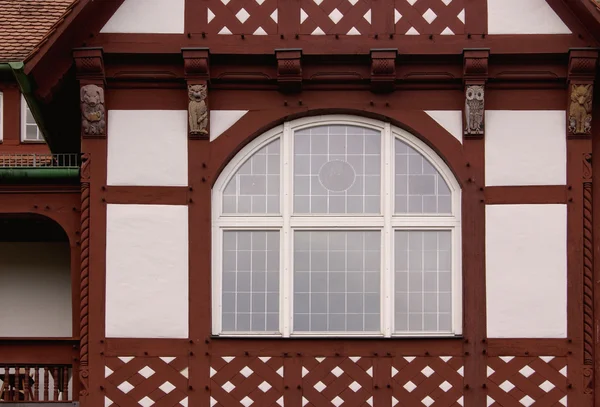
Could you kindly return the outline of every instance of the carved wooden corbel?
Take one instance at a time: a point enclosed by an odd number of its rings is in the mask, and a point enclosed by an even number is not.
[[[75,62],[76,72],[76,76],[80,84],[81,129],[81,134],[82,138],[106,138],[106,132],[107,120],[105,106],[105,74],[102,48],[78,48],[73,50],[73,57]]]
[[[209,52],[208,48],[183,48],[182,51],[184,62],[184,72],[187,83],[189,135],[190,139],[205,140],[209,140],[209,118],[208,95],[208,84],[210,80],[209,63]]]
[[[463,53],[463,72],[465,91],[465,104],[463,116],[463,122],[464,136],[478,138],[483,136],[485,132],[485,86],[488,76],[489,49],[465,49]]]
[[[300,92],[302,88],[302,67],[301,65],[302,49],[279,49],[274,51],[277,61],[277,81],[281,92],[286,93],[293,93]]]
[[[370,51],[371,59],[371,83],[372,91],[380,93],[391,92],[394,90],[396,77],[396,58],[398,53],[398,49],[373,49]]]
[[[569,55],[568,78],[568,104],[569,108],[567,112],[567,134],[569,138],[591,137],[592,131],[592,110],[594,81],[598,58],[598,50],[592,49],[571,49]]]

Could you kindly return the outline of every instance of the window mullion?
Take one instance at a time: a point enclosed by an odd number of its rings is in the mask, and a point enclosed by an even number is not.
[[[280,300],[280,327],[283,337],[289,337],[291,332],[292,316],[292,299],[293,295],[292,288],[293,260],[292,229],[291,231],[290,223],[293,201],[292,166],[291,162],[292,156],[292,133],[289,123],[285,123],[282,138],[282,154],[281,186],[282,196],[281,211],[283,219],[282,236],[282,270],[280,282],[281,299]]]
[[[393,238],[392,221],[394,190],[393,189],[394,182],[393,177],[393,146],[390,123],[386,123],[383,132],[383,169],[382,186],[381,188],[382,194],[384,226],[383,228],[382,259],[381,270],[382,268],[381,288],[382,306],[381,311],[382,331],[385,337],[391,337],[392,333],[393,303],[393,269],[392,265],[393,249]]]

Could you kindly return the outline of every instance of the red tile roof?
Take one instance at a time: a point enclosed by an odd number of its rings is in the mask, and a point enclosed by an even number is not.
[[[57,24],[71,8],[70,6],[78,0],[0,0],[0,61],[23,61],[29,53],[33,51],[40,41],[44,39],[49,30]]]

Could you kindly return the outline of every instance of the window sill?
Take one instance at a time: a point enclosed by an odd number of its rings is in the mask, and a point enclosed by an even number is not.
[[[362,341],[367,340],[426,340],[430,339],[439,340],[461,340],[464,338],[462,334],[438,334],[404,335],[395,334],[390,337],[386,337],[382,335],[344,335],[340,334],[324,335],[298,334],[288,337],[283,337],[279,335],[266,334],[262,335],[255,334],[251,335],[237,334],[224,334],[222,335],[211,335],[211,339],[215,340],[224,339],[230,340],[233,339],[256,340],[277,339],[284,341],[297,340],[326,340],[331,341],[338,340],[349,340],[353,341],[358,340]]]

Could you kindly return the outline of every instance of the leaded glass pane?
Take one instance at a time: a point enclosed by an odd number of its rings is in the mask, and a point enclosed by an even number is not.
[[[380,213],[381,157],[381,132],[374,130],[355,126],[330,125],[308,128],[294,133],[294,213],[301,214],[367,214]]]
[[[429,161],[413,148],[396,138],[395,143],[395,213],[428,214],[449,214],[452,210],[451,192],[447,184],[439,173]]]
[[[294,235],[294,332],[380,332],[380,254],[381,242],[379,231],[296,231]]]
[[[225,187],[223,195],[223,213],[230,214],[276,214],[280,212],[280,141],[277,139],[259,150],[241,166]]]
[[[222,299],[222,329],[226,332],[279,332],[279,310],[280,244],[278,231],[223,231],[223,260]]]
[[[452,328],[452,272],[451,231],[395,231],[395,332],[449,332]]]

